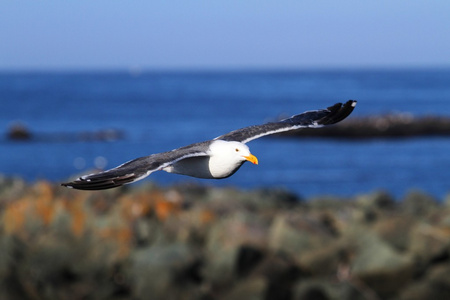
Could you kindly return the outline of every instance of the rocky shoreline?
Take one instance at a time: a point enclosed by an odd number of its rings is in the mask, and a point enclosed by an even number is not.
[[[217,188],[194,185],[163,187],[147,184],[100,192],[83,192],[63,188],[56,184],[42,181],[30,185],[19,179],[0,177],[0,286],[0,299],[287,299],[450,299],[450,195],[445,199],[437,199],[418,191],[412,191],[402,199],[395,199],[385,192],[374,192],[345,199],[328,196],[304,199],[283,190],[260,190],[244,191],[233,188]]]

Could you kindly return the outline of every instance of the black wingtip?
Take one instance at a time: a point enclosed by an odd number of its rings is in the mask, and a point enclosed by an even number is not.
[[[62,183],[61,186],[62,186],[73,189],[84,190],[101,190],[113,188],[118,187],[123,185],[125,183],[120,183],[118,184],[112,180],[99,182],[93,182],[77,179],[77,180],[67,183]]]
[[[327,108],[330,112],[326,117],[322,118],[319,122],[320,125],[329,125],[337,123],[343,120],[349,116],[353,111],[358,101],[354,100],[348,100],[347,102],[343,104],[341,103],[337,103],[334,105]]]
[[[93,175],[91,179],[89,176],[86,178],[81,177],[73,181],[65,183],[61,183],[61,186],[81,190],[101,190],[114,188],[122,186],[122,185],[130,183],[136,180],[136,176],[133,174],[128,174],[120,176],[113,177],[105,176],[98,176],[104,173],[97,174]]]

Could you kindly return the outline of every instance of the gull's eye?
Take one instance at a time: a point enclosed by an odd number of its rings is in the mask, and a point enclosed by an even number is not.
[[[234,150],[237,152],[239,152],[239,149],[237,148]]]

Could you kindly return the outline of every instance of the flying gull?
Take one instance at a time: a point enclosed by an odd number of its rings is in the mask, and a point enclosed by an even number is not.
[[[251,153],[246,143],[263,136],[289,131],[301,128],[316,128],[336,123],[346,118],[353,110],[357,102],[349,99],[345,104],[339,103],[324,109],[305,112],[277,122],[272,122],[261,125],[250,126],[227,133],[211,140],[193,144],[169,151],[135,159],[127,162],[115,168],[98,173],[82,176],[74,181],[62,184],[62,186],[83,190],[99,190],[117,187],[143,179],[152,173],[161,170],[168,172],[201,178],[218,179],[226,178],[232,175],[247,161],[258,164],[257,158]]]

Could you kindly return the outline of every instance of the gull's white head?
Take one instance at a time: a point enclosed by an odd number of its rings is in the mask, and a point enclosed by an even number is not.
[[[258,164],[258,161],[256,157],[250,153],[249,147],[245,144],[238,142],[234,141],[230,141],[216,140],[210,146],[210,150],[213,156],[219,156],[223,158],[228,158],[234,161],[244,162],[249,161],[254,164]]]
[[[258,161],[256,157],[250,153],[248,146],[240,142],[232,141],[215,140],[211,143],[210,148],[210,154],[211,156],[209,164],[209,168],[212,175],[216,178],[220,178],[227,177],[233,174],[245,161],[249,161],[254,164],[258,164]]]

